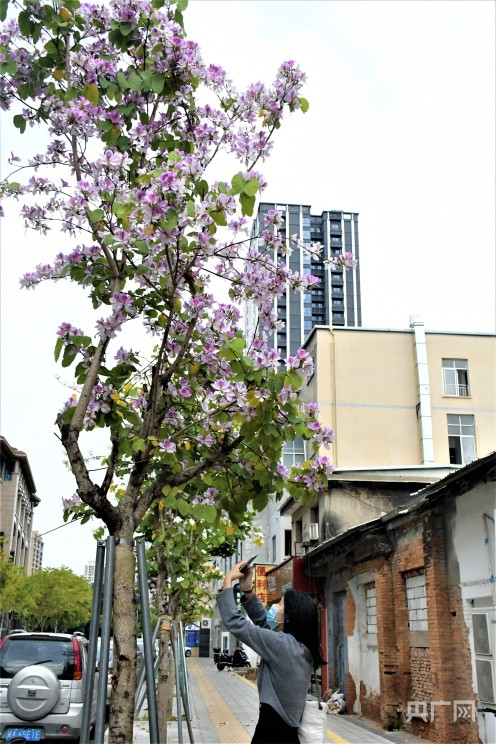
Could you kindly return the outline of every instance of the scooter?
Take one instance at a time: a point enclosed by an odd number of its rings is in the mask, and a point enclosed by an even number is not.
[[[232,666],[237,667],[250,667],[251,665],[246,653],[242,647],[238,646],[233,652],[232,661]]]
[[[225,651],[217,647],[213,647],[214,655],[214,662],[216,665],[218,670],[221,671],[227,666],[229,671],[231,669],[233,664],[233,660],[232,656]]]

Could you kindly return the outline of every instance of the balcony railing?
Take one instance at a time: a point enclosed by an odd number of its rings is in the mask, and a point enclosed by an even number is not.
[[[469,390],[468,385],[464,384],[449,384],[445,383],[444,390],[444,394],[448,396],[469,397]]]

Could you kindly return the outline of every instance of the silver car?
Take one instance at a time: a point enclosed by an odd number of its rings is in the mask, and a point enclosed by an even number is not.
[[[0,739],[7,741],[21,736],[28,741],[40,741],[44,739],[65,740],[77,740],[80,735],[82,719],[84,689],[94,671],[87,668],[87,640],[80,635],[52,633],[24,633],[6,636],[0,643]],[[90,720],[93,727],[96,711],[96,694],[94,694]]]

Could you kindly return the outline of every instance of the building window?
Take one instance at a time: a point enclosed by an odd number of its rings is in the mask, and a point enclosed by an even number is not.
[[[408,611],[409,631],[428,631],[427,604],[425,577],[425,573],[415,573],[417,574],[407,576],[405,580],[406,584],[406,590]]]
[[[377,634],[377,613],[376,590],[375,583],[373,582],[365,585],[366,611],[366,616],[367,634]]]
[[[447,396],[455,396],[466,397],[470,395],[468,380],[468,364],[467,360],[457,359],[442,359],[443,383],[443,393]]]
[[[291,556],[292,554],[292,532],[290,529],[284,531],[284,555],[287,556]]]
[[[450,464],[457,464],[466,465],[476,459],[475,434],[474,416],[469,415],[447,414],[448,424],[449,454],[450,460]]]
[[[340,223],[332,222],[331,225],[331,230],[340,230],[341,228],[341,227]]]
[[[283,445],[283,464],[290,469],[296,462],[305,462],[305,446],[302,437],[296,436],[293,441],[286,441]]]

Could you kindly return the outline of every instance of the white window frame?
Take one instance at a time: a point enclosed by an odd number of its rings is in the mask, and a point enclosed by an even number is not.
[[[453,464],[466,465],[478,458],[477,454],[475,430],[475,417],[471,414],[447,414],[448,438],[448,444],[450,452],[452,448],[452,439],[459,439],[458,449],[461,461],[450,463]],[[468,427],[472,427],[472,433],[467,432]],[[454,433],[454,427],[457,427],[458,431]]]
[[[451,397],[470,397],[470,390],[468,370],[468,360],[462,359],[442,358],[442,365],[443,387],[443,395]]]
[[[428,631],[428,625],[427,602],[425,573],[420,572],[413,575],[405,577],[405,585],[407,600],[409,630],[413,632],[418,631]]]
[[[377,604],[376,587],[375,582],[371,582],[364,585],[365,595],[366,623],[367,635],[377,635]]]

